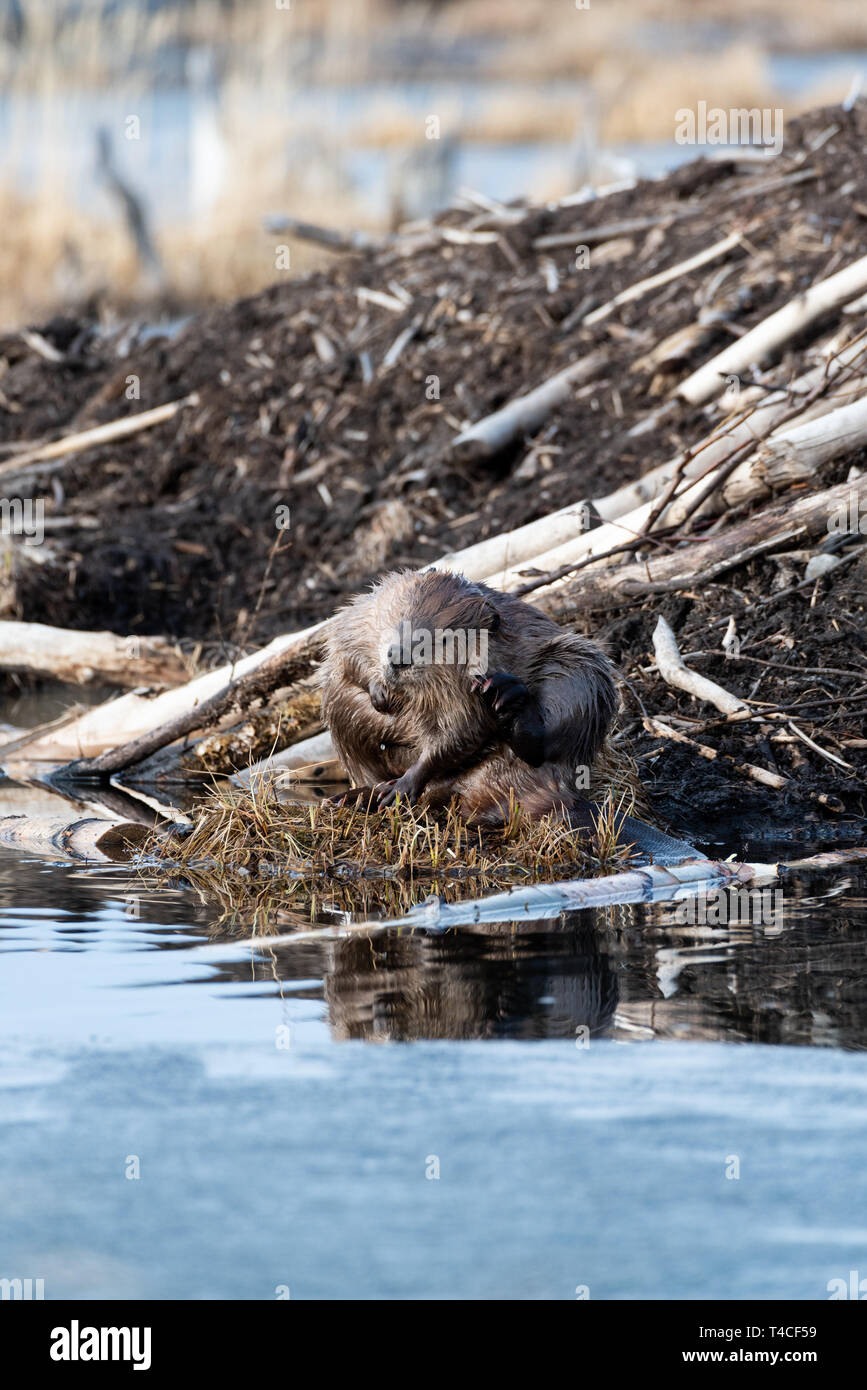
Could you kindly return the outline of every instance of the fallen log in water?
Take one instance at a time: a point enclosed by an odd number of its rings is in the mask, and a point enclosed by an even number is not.
[[[284,645],[236,679],[229,681],[205,700],[191,704],[189,686],[171,693],[181,707],[175,716],[127,742],[121,744],[94,758],[76,760],[54,773],[57,779],[102,779],[130,767],[170,744],[196,730],[207,728],[232,709],[248,707],[252,702],[263,699],[282,686],[287,686],[309,674],[320,648],[321,640],[318,627]]]
[[[97,862],[124,861],[149,838],[151,831],[146,825],[124,820],[113,821],[94,817],[68,818],[39,818],[26,815],[7,815],[0,817],[0,845],[29,852],[44,858],[68,860],[76,862]]]
[[[17,741],[19,756],[29,760],[64,761],[72,758],[91,759],[124,743],[129,743],[172,723],[179,727],[186,719],[189,725],[187,732],[207,726],[209,717],[205,711],[214,696],[224,695],[230,687],[236,687],[240,679],[284,654],[287,681],[300,679],[312,669],[315,647],[306,645],[325,625],[318,624],[299,633],[280,636],[258,651],[234,663],[224,665],[183,685],[155,697],[145,697],[132,692],[87,711],[72,721],[45,732],[37,732],[32,741]],[[156,739],[150,751],[154,751],[169,741]]]
[[[618,904],[675,902],[721,888],[764,887],[788,871],[821,870],[867,861],[867,846],[850,849],[817,854],[787,863],[743,863],[698,859],[666,868],[651,866],[596,878],[522,886],[479,899],[448,903],[434,896],[402,916],[388,920],[345,923],[331,927],[272,935],[258,934],[239,941],[209,943],[195,948],[197,954],[219,955],[220,959],[244,959],[253,950],[266,950],[318,940],[334,940],[353,935],[371,935],[406,928],[437,932],[484,922],[509,922],[549,920],[577,910],[599,909]]]

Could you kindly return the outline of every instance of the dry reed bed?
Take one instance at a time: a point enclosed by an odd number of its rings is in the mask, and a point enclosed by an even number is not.
[[[326,801],[304,806],[282,801],[267,780],[248,793],[218,784],[195,811],[192,829],[185,836],[158,834],[145,846],[143,870],[155,864],[171,876],[187,880],[228,908],[268,904],[268,912],[321,903],[375,901],[379,907],[407,906],[433,892],[443,896],[460,896],[461,885],[471,883],[476,890],[495,890],[520,881],[543,881],[616,872],[630,863],[630,846],[618,837],[617,813],[630,809],[625,793],[618,802],[610,795],[602,802],[591,834],[577,832],[555,815],[533,820],[513,803],[507,823],[497,831],[468,826],[452,807],[440,814],[398,805],[383,811],[364,806],[342,807]]]

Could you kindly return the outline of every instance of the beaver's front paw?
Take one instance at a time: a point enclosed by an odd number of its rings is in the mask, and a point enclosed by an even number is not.
[[[529,696],[527,688],[518,678],[508,672],[496,672],[475,677],[471,687],[481,696],[498,725],[508,727],[525,706]]]
[[[424,786],[423,780],[411,769],[399,778],[378,784],[375,790],[380,808],[384,808],[395,803],[398,796],[404,804],[413,805],[417,802],[422,793]]]

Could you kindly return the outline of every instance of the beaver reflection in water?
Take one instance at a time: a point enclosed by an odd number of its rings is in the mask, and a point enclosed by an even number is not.
[[[529,604],[453,573],[405,571],[387,575],[337,614],[327,633],[325,659],[320,673],[324,716],[338,754],[355,787],[349,797],[387,806],[397,798],[437,809],[457,797],[462,815],[473,823],[501,825],[514,799],[531,815],[574,812],[583,805],[590,769],[605,740],[618,701],[610,662],[592,642],[566,631]]]

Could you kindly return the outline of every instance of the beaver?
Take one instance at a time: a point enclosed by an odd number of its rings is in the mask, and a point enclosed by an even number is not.
[[[586,804],[580,790],[588,785],[590,768],[603,745],[618,704],[613,667],[598,645],[562,628],[530,604],[455,573],[433,570],[391,572],[341,610],[329,625],[320,677],[324,715],[338,755],[355,787],[350,797],[387,807],[399,796],[411,805],[420,799],[433,810],[457,797],[461,814],[472,823],[493,826],[505,823],[516,801],[533,817],[553,812],[566,815]]]

